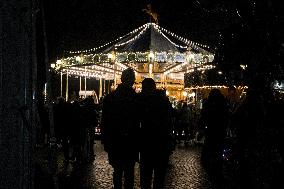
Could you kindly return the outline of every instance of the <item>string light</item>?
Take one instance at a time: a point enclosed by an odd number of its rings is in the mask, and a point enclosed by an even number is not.
[[[89,77],[108,77],[113,78],[115,69],[120,74],[125,68],[132,67],[138,73],[138,65],[134,62],[149,62],[149,57],[151,54],[151,60],[155,63],[159,63],[161,62],[166,63],[163,67],[162,73],[166,75],[172,73],[178,76],[172,76],[172,78],[180,78],[180,73],[184,73],[185,67],[187,73],[194,71],[196,69],[201,70],[211,69],[215,67],[211,65],[202,65],[203,63],[212,62],[214,59],[214,54],[208,52],[200,47],[209,48],[208,46],[197,43],[180,36],[161,27],[154,23],[147,23],[132,31],[116,39],[98,47],[91,49],[80,51],[69,51],[70,54],[77,54],[66,58],[58,59],[55,64],[52,64],[52,68],[58,71],[63,70],[70,70],[70,75],[79,75],[77,76],[86,75]],[[151,27],[177,48],[188,49],[184,53],[167,51],[155,52],[138,52],[94,53],[99,49],[111,45],[117,50],[117,48],[130,43],[141,37],[150,27]],[[171,36],[178,40],[181,44],[179,44],[171,40],[168,36]],[[192,49],[198,49],[200,53],[194,53],[190,50]],[[82,66],[86,67],[88,73],[82,68]],[[105,75],[110,74],[109,77]]]
[[[140,30],[146,27],[148,27],[146,26],[150,24],[148,23],[146,24],[145,24],[134,30],[120,37],[119,37],[116,39],[105,44],[98,47],[86,50],[80,51],[69,51],[70,54],[76,54],[90,52],[101,49],[102,48],[114,43],[128,36],[138,32]]]
[[[160,30],[165,32],[173,37],[175,37],[175,38],[184,42],[188,45],[190,45],[190,47],[192,47],[197,50],[199,50],[197,46],[197,45],[202,47],[207,48],[209,49],[210,47],[209,46],[194,42],[190,40],[184,38],[175,34],[174,33],[169,31],[154,23],[151,23]],[[204,48],[203,50],[205,51]]]
[[[130,42],[134,40],[140,36],[145,30],[151,26],[152,26],[162,35],[174,45],[181,48],[188,48],[187,44],[188,45],[196,50],[202,50],[207,53],[208,53],[206,50],[201,48],[201,47],[206,48],[211,48],[209,46],[194,42],[178,35],[165,29],[158,25],[154,23],[147,23],[134,30],[124,35],[119,37],[116,39],[98,47],[86,50],[78,51],[69,51],[70,54],[76,54],[92,52],[100,49],[109,45],[114,44],[119,41],[127,37],[136,33],[140,32],[140,35],[139,34],[133,38],[126,42],[120,44],[116,44],[116,46],[121,46]],[[162,31],[163,31],[182,42],[185,44],[187,45],[185,46],[178,45],[169,40],[169,39]]]
[[[172,44],[177,47],[187,49],[188,47],[189,46],[184,46],[178,45],[170,40],[165,34],[160,31],[162,30],[159,30],[157,26],[153,25],[156,26],[154,28],[165,38]]]
[[[198,71],[203,71],[212,69],[216,67],[217,66],[211,65],[202,65],[202,66],[195,68],[188,69],[186,73],[191,73],[195,71],[195,69]]]
[[[115,48],[116,47],[122,46],[131,42],[135,40],[140,37],[143,33],[145,33],[148,27],[148,24],[142,31],[137,34],[139,35],[137,35],[125,42],[117,44],[115,44]]]
[[[211,86],[198,86],[190,87],[186,87],[185,90],[189,90],[202,89],[209,89],[218,88],[222,88],[226,89],[230,87],[223,85],[213,85]],[[248,88],[248,86],[233,86],[239,90],[243,90]]]

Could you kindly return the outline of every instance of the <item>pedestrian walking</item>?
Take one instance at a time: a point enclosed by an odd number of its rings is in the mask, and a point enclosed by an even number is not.
[[[134,185],[134,169],[135,163],[138,159],[138,144],[137,135],[139,127],[139,124],[136,111],[137,109],[136,101],[137,95],[132,87],[134,83],[135,79],[135,74],[132,68],[128,68],[122,72],[121,79],[122,83],[118,85],[117,89],[105,97],[103,102],[102,117],[102,138],[105,150],[108,154],[108,159],[114,170],[113,175],[113,179],[114,189],[121,189],[122,185],[123,175],[124,177],[124,189],[133,189]]]
[[[141,120],[140,145],[140,173],[141,189],[150,189],[152,184],[152,174],[153,176],[153,189],[162,189],[164,185],[165,177],[168,165],[169,157],[173,148],[174,141],[173,138],[173,129],[171,111],[171,105],[166,95],[157,90],[154,80],[150,78],[147,78],[142,81],[142,91],[139,97],[139,108],[141,112],[139,113]]]
[[[212,89],[209,94],[208,98],[205,102],[201,113],[201,117],[204,128],[205,139],[201,159],[202,157],[202,162],[209,175],[212,179],[213,184],[216,188],[220,189],[224,187],[223,174],[223,154],[224,144],[226,133],[227,122],[228,116],[228,109],[226,101],[219,89]]]

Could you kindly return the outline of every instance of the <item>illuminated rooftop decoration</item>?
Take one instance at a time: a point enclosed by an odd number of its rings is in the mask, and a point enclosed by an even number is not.
[[[167,75],[175,73],[179,74],[194,71],[195,68],[199,70],[211,69],[215,66],[211,64],[214,59],[214,54],[209,51],[210,47],[209,46],[194,42],[180,36],[161,27],[154,23],[148,23],[116,39],[98,47],[86,50],[78,51],[70,51],[67,57],[58,59],[55,63],[52,64],[52,68],[58,71],[67,72],[71,75],[83,76],[94,77],[113,79],[114,73],[119,74],[128,67],[132,67],[137,73],[145,73],[149,72],[149,67],[144,64],[153,63],[151,70],[152,74],[158,73]]]

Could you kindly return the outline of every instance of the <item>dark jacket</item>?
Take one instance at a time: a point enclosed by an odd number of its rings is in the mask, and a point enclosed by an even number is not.
[[[115,161],[123,161],[136,160],[138,157],[137,140],[137,134],[139,127],[139,123],[137,117],[137,113],[136,94],[134,90],[130,87],[120,84],[116,90],[105,97],[103,102],[102,117],[102,125],[101,129],[102,133],[102,138],[104,145],[105,150],[108,152],[110,164],[111,164]]]
[[[145,94],[141,93],[139,97],[139,101],[140,107],[139,106],[140,113],[139,113],[141,121],[141,136],[140,151],[145,154],[149,154],[149,156],[153,158],[162,156],[169,155],[172,149],[173,141],[172,134],[173,130],[172,117],[172,108],[170,103],[167,97],[162,95],[158,91],[151,94]]]

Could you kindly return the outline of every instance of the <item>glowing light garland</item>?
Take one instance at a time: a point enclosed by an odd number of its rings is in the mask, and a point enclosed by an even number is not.
[[[179,70],[184,66],[188,64],[188,62],[183,62],[185,63],[182,63],[171,68],[165,71],[164,74],[166,75],[172,72],[178,71]]]
[[[184,46],[178,45],[170,40],[164,33],[163,34],[161,30],[158,30],[160,29],[156,26],[158,25],[154,25],[154,27],[156,30],[157,31],[165,38],[172,44],[177,47],[180,48],[182,48],[187,49],[188,47],[189,46]]]
[[[90,67],[83,68],[77,67],[73,67],[66,69],[62,69],[62,73],[65,74],[68,72],[68,75],[78,76],[92,78],[102,78],[112,80],[114,77],[114,70],[103,70],[105,71],[99,70],[94,70],[90,69]],[[117,74],[120,75],[121,75],[121,71],[117,71]]]
[[[160,30],[165,32],[173,37],[174,37],[179,40],[182,41],[188,45],[190,45],[190,47],[192,47],[198,50],[198,46],[200,46],[204,48],[211,48],[207,45],[205,45],[198,43],[194,42],[185,38],[175,34],[175,33],[169,31],[161,27],[154,23],[151,23],[155,26],[160,29]]]
[[[149,28],[149,25],[148,25],[140,32],[138,32],[140,33],[127,41],[119,44],[115,44],[115,48],[116,47],[122,46],[131,42],[135,40],[141,36],[142,34],[146,32],[147,28]]]
[[[223,85],[214,85],[212,86],[199,86],[189,87],[185,88],[185,90],[189,90],[202,89],[207,89],[220,88],[224,88],[226,89],[230,87]],[[243,90],[248,88],[248,86],[234,86],[236,89]]]
[[[163,33],[161,32],[163,31],[175,38],[183,42],[193,48],[197,50],[199,50],[198,48],[202,47],[205,48],[211,48],[207,45],[205,45],[198,43],[194,42],[178,35],[165,29],[154,23],[147,23],[134,30],[116,39],[98,47],[93,48],[91,49],[79,51],[69,51],[70,54],[76,54],[92,52],[107,46],[116,42],[128,36],[136,33],[140,31],[141,29],[143,31],[150,27],[151,25],[162,35],[174,45],[176,46],[180,46],[180,48],[184,48],[187,46],[181,46],[174,43]],[[125,43],[123,44],[118,44],[118,46],[122,46],[123,45],[127,43]],[[132,38],[132,40],[128,41],[128,43],[134,40],[136,40]]]
[[[197,67],[196,70],[198,71],[202,71],[212,69],[216,67],[217,66],[211,65],[204,65],[200,67]],[[185,73],[191,73],[195,71],[195,70],[196,69],[192,68],[186,71],[188,72]]]
[[[98,47],[86,50],[80,51],[69,51],[70,54],[77,54],[91,52],[102,48],[109,45],[114,43],[129,35],[131,35],[146,27],[146,26],[150,24],[148,23],[146,24],[145,24],[134,30],[120,37],[115,40],[109,42],[105,44]]]
[[[80,51],[70,51],[69,54],[78,54],[70,57],[60,59],[56,61],[56,64],[52,64],[52,69],[59,71],[68,72],[68,74],[73,75],[102,78],[113,78],[115,70],[120,74],[125,68],[131,67],[138,71],[138,66],[133,62],[149,62],[149,52],[126,52],[118,53],[112,52],[112,54],[96,53],[90,53],[107,46],[114,44],[115,49],[118,47],[125,45],[132,42],[137,39],[146,32],[147,29],[151,26],[161,35],[174,46],[179,48],[188,49],[185,53],[159,52],[152,52],[153,56],[152,59],[155,63],[166,62],[169,64],[163,68],[162,73],[166,75],[170,73],[188,73],[192,72],[197,69],[199,71],[213,68],[216,66],[210,65],[200,65],[203,63],[212,62],[214,59],[214,54],[209,53],[199,47],[209,48],[209,46],[199,44],[179,36],[153,23],[147,23],[132,31],[116,39],[98,47],[92,49]],[[172,36],[185,44],[186,45],[180,45],[172,41],[168,36]],[[199,53],[197,54],[190,51],[191,47],[198,50],[203,50],[203,53]],[[117,42],[126,38],[126,37],[134,35],[134,36],[126,41],[118,43]],[[86,73],[85,67],[86,68],[89,73]],[[185,67],[187,71],[183,71]]]

